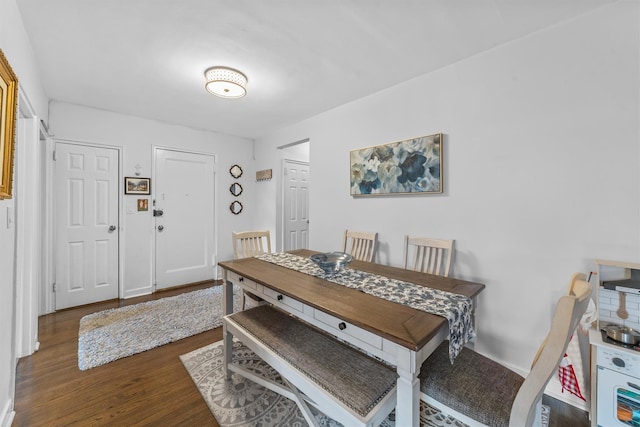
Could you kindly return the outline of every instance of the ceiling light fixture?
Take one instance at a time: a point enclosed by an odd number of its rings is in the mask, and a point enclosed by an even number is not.
[[[206,82],[205,87],[207,91],[217,96],[225,98],[240,98],[246,95],[246,91],[247,77],[242,73],[236,70],[226,67],[213,67],[206,70],[205,73]]]

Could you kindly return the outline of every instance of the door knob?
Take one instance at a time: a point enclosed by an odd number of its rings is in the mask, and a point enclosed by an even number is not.
[[[116,226],[112,225],[108,228],[108,232],[110,233],[116,230]]]
[[[157,227],[158,231],[163,231],[164,227],[163,225],[160,225]]]

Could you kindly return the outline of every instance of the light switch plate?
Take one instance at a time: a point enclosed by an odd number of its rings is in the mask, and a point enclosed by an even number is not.
[[[13,206],[7,206],[7,229],[14,228],[15,225],[14,210]]]

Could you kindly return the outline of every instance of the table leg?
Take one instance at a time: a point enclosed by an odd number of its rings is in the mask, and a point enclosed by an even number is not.
[[[396,424],[396,426],[419,426],[419,407],[420,397],[419,380],[416,375],[409,375],[413,378],[407,378],[401,375],[398,379],[397,384]]]
[[[232,361],[233,339],[233,335],[227,331],[226,324],[227,323],[223,323],[223,369],[225,373],[225,377],[227,380],[231,379],[231,371],[227,368]]]
[[[232,361],[233,339],[232,334],[227,331],[226,325],[223,321],[223,366],[226,379],[231,379],[231,372],[228,368],[229,363]],[[233,286],[231,282],[227,280],[227,271],[223,269],[223,313],[226,315],[233,313]]]
[[[233,313],[233,287],[232,282],[227,280],[227,271],[223,269],[223,311],[224,315]]]

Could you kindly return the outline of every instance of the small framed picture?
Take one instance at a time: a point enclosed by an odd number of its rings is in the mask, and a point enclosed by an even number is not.
[[[125,194],[150,195],[150,178],[125,177]]]
[[[148,211],[148,199],[138,199],[137,202],[137,207],[138,211]]]

